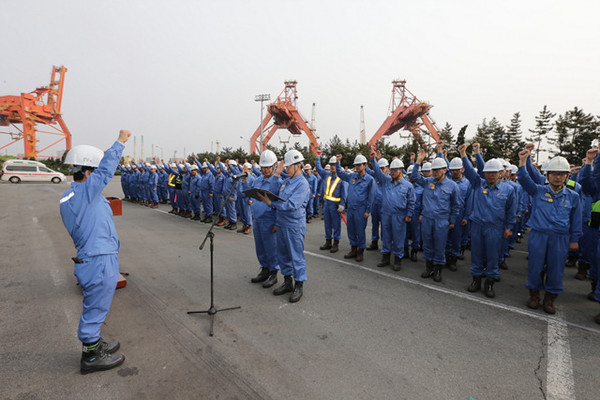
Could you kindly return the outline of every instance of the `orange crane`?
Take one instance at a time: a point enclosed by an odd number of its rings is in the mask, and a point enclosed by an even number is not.
[[[388,136],[402,129],[410,132],[424,149],[429,146],[423,138],[423,134],[430,136],[436,143],[440,141],[439,130],[433,121],[429,116],[429,111],[433,106],[417,99],[405,86],[406,80],[393,80],[392,96],[390,108],[391,113],[369,141],[369,145],[376,146],[378,141],[384,136]]]
[[[0,126],[13,126],[18,132],[6,132],[0,131],[0,133],[10,135],[12,141],[0,148],[3,149],[21,140],[24,140],[24,158],[50,157],[41,154],[42,152],[64,140],[66,144],[66,151],[71,149],[71,135],[62,118],[61,109],[65,73],[68,69],[63,66],[59,67],[53,66],[50,85],[38,88],[29,93],[23,93],[19,96],[0,96]],[[39,150],[37,149],[38,133],[45,133],[61,137],[49,145]],[[37,125],[46,125],[54,131],[43,131],[38,129]],[[17,124],[21,124],[22,128],[18,128]]]
[[[255,154],[259,149],[260,153],[266,149],[267,144],[278,129],[286,129],[294,136],[304,133],[307,135],[310,141],[310,150],[315,153],[319,146],[317,140],[316,129],[308,125],[308,121],[304,119],[298,110],[296,105],[298,96],[297,97],[296,80],[284,81],[285,87],[276,100],[267,106],[267,113],[262,122],[251,137],[251,153]],[[261,135],[261,127],[266,132],[266,136]],[[273,122],[269,124],[272,118]]]

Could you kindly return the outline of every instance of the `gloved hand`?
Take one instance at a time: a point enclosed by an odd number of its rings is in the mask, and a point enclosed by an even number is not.
[[[337,209],[338,213],[339,211],[340,213],[344,211],[344,209],[345,209],[343,205],[339,205]]]

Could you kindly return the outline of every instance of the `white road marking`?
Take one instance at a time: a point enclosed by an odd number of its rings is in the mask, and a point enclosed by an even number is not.
[[[566,324],[559,321],[548,320],[547,339],[547,365],[546,388],[546,398],[549,400],[575,400],[575,387],[573,375],[573,367],[568,336],[568,328]]]

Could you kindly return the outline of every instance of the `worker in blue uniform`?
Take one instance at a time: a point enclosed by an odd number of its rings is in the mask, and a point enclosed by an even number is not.
[[[449,231],[447,246],[446,250],[447,254],[447,264],[450,271],[457,271],[457,261],[462,255],[461,251],[463,240],[467,226],[467,216],[465,215],[466,205],[471,193],[471,185],[464,175],[463,161],[459,158],[455,158],[450,161],[448,177],[452,179],[457,184],[462,200],[462,205],[457,222],[452,230]]]
[[[381,212],[382,189],[381,182],[377,177],[373,169],[372,169],[367,166],[367,173],[374,177],[376,184],[376,192],[370,214],[371,216],[371,244],[365,249],[369,251],[379,250],[378,243],[380,238]],[[388,175],[389,163],[385,158],[378,156],[378,165],[381,171],[384,175]]]
[[[177,197],[177,178],[180,176],[175,163],[173,163],[170,165],[163,163],[163,167],[168,174],[167,185],[169,193],[169,198],[172,209],[168,213],[174,214],[178,214],[178,207],[176,203]]]
[[[310,189],[308,183],[302,174],[302,162],[304,158],[298,150],[290,150],[284,154],[284,161],[279,163],[275,175],[280,176],[285,168],[288,177],[282,181],[278,195],[283,201],[271,201],[267,195],[259,195],[261,200],[276,211],[276,229],[279,265],[284,278],[284,283],[273,291],[274,296],[292,292],[289,298],[290,303],[298,302],[303,294],[303,284],[307,280],[306,269],[306,262],[304,252],[304,239],[306,231],[306,205],[310,196]]]
[[[412,180],[424,188],[423,199],[423,207],[421,217],[421,231],[424,251],[423,256],[426,262],[426,270],[420,275],[424,278],[433,277],[434,281],[438,282],[442,280],[441,272],[442,266],[446,264],[445,253],[446,242],[449,230],[453,229],[459,218],[462,207],[462,200],[457,184],[450,179],[446,178],[447,165],[444,159],[437,158],[431,163],[432,177],[426,178],[419,174],[419,166],[426,156],[425,150],[421,149],[418,154],[416,162],[413,166]]]
[[[320,175],[316,169],[312,169],[312,175],[315,176],[317,182],[316,187],[317,187],[315,195],[313,213],[312,218],[318,218],[322,208],[323,201],[322,192],[321,193],[322,187],[322,180]]]
[[[162,163],[156,164],[159,169],[158,174],[159,172],[159,194],[159,202],[162,204],[167,204],[168,200],[168,191],[167,187],[168,175],[163,166]]]
[[[309,163],[304,166],[304,176],[308,183],[311,190],[311,195],[307,204],[307,218],[306,222],[310,223],[313,216],[316,212],[317,207],[317,195],[318,181],[317,177],[312,173],[312,167]]]
[[[484,289],[485,295],[490,298],[495,297],[494,284],[499,278],[499,261],[502,250],[503,238],[511,238],[516,222],[516,214],[517,202],[514,189],[506,182],[500,180],[500,175],[503,167],[499,160],[495,159],[488,160],[483,169],[486,178],[481,178],[472,165],[466,153],[466,145],[462,144],[458,148],[465,174],[473,189],[473,195],[472,212],[470,216],[471,226],[471,273],[473,280],[468,288],[468,292],[478,292],[481,288],[482,279],[485,278]]]
[[[366,247],[366,236],[365,232],[367,223],[372,207],[376,192],[376,183],[373,177],[366,173],[366,169],[368,161],[364,155],[358,154],[355,158],[353,163],[355,172],[349,173],[344,171],[340,165],[341,155],[337,156],[336,170],[338,171],[338,176],[344,181],[348,183],[347,211],[347,232],[351,249],[343,258],[349,259],[354,258],[359,262],[363,261],[364,257],[364,251]]]
[[[335,155],[329,159],[328,168],[322,168],[319,154],[318,153],[315,162],[315,168],[319,173],[323,181],[323,194],[324,204],[323,209],[325,233],[325,243],[320,248],[320,250],[328,250],[332,253],[339,251],[339,242],[341,238],[341,214],[345,208],[347,193],[347,183],[340,178],[337,173],[337,159]]]
[[[125,358],[122,354],[115,354],[121,345],[117,341],[108,343],[101,338],[101,327],[110,308],[119,275],[119,266],[118,255],[120,244],[114,224],[112,212],[108,202],[102,195],[102,191],[113,177],[125,145],[131,135],[129,131],[121,130],[117,140],[105,153],[92,146],[82,145],[73,147],[66,155],[65,164],[74,165],[74,181],[59,201],[62,220],[74,243],[77,253],[74,259],[74,273],[83,292],[83,306],[78,329],[78,338],[83,343],[80,367],[81,374],[113,368],[122,364]]]
[[[262,288],[269,288],[277,283],[277,275],[280,268],[277,257],[276,210],[272,208],[263,201],[257,201],[252,203],[252,214],[254,221],[254,240],[257,257],[261,267],[259,273],[255,277],[251,279],[251,283],[262,283]],[[277,164],[277,157],[273,151],[269,150],[265,150],[260,156],[259,163],[260,169],[258,177],[253,181],[253,188],[263,189],[275,194],[279,193],[281,182],[281,178],[274,175]]]
[[[587,215],[583,223],[585,240],[580,240],[580,247],[587,253],[583,256],[588,260],[588,266],[580,268],[578,272],[583,275],[584,280],[587,276],[591,281],[591,291],[588,295],[588,300],[600,302],[600,285],[597,284],[600,277],[600,187],[600,155],[597,148],[588,149],[584,163],[579,172],[579,183],[581,184],[582,190],[590,200],[589,209]],[[594,319],[596,323],[600,324],[600,312]]]
[[[225,178],[222,191],[224,199],[228,224],[223,227],[229,230],[237,230],[237,214],[236,209],[237,191],[235,190],[231,191],[234,184],[234,176],[241,173],[236,160],[227,160],[227,168],[223,163],[219,161],[218,165]]]
[[[563,276],[566,259],[569,251],[577,251],[579,239],[582,233],[581,227],[582,221],[580,195],[565,187],[565,182],[570,170],[569,163],[563,157],[557,156],[550,160],[546,168],[549,185],[535,184],[527,170],[527,163],[531,153],[528,148],[519,153],[519,162],[518,181],[532,197],[532,210],[528,224],[531,228],[528,241],[528,278],[527,287],[531,293],[526,306],[535,309],[540,306],[540,290],[545,289],[543,304],[544,311],[550,314],[555,314],[554,300],[563,291]]]
[[[379,165],[377,158],[380,154],[375,152],[371,152],[372,168],[374,172],[375,178],[379,183],[382,195],[381,204],[382,246],[382,260],[376,265],[379,267],[384,267],[391,264],[391,254],[394,253],[394,263],[392,267],[393,271],[399,271],[401,267],[401,261],[404,256],[404,249],[407,224],[410,223],[414,211],[415,199],[414,189],[411,183],[403,178],[403,162],[399,159],[393,159],[390,165],[390,175],[384,174]]]
[[[415,205],[413,213],[411,216],[411,220],[407,228],[405,247],[409,247],[408,240],[410,237],[410,259],[414,262],[418,261],[418,252],[422,250],[421,223],[418,221],[422,211],[422,199],[424,190],[423,187],[415,183],[412,179],[413,165],[414,161],[411,154],[411,164],[406,171],[409,181],[413,186],[415,193]]]
[[[200,186],[201,178],[198,166],[194,164],[190,166],[190,180],[188,194],[190,203],[190,207],[193,214],[191,218],[193,220],[201,220],[201,197],[202,195]]]
[[[238,195],[238,202],[240,213],[240,218],[243,225],[240,229],[237,230],[238,233],[250,234],[252,231],[252,206],[253,200],[244,193],[244,191],[252,188],[255,178],[252,172],[252,164],[246,161],[242,166],[242,173],[246,173],[246,176],[242,177],[237,187]]]
[[[148,175],[148,185],[149,203],[149,207],[154,208],[158,208],[158,187],[159,177],[158,170],[156,165],[152,164],[150,168],[150,171]]]
[[[212,217],[215,211],[214,208],[214,196],[215,192],[214,188],[215,184],[215,177],[209,168],[209,164],[207,160],[206,160],[201,164],[197,161],[201,168],[202,173],[201,180],[200,188],[202,197],[202,205],[204,213],[204,217],[201,222],[208,223],[212,223],[213,221]]]

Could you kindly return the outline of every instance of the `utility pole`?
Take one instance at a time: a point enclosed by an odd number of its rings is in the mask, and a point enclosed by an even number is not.
[[[360,110],[360,144],[365,144],[366,142],[366,132],[364,114],[364,107],[365,106],[361,105]]]
[[[270,94],[259,94],[255,96],[255,100],[256,102],[260,102],[261,104],[260,111],[261,109],[260,118],[260,136],[259,140],[260,146],[260,152],[264,151],[263,146],[264,125],[263,120],[263,103],[266,101],[270,101]],[[249,151],[252,152],[252,150]]]

